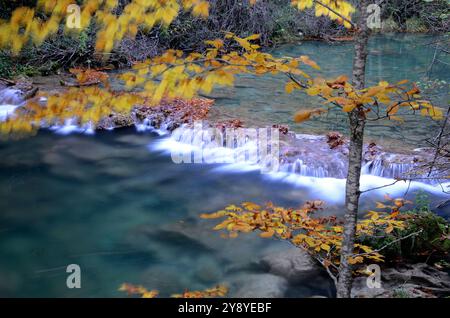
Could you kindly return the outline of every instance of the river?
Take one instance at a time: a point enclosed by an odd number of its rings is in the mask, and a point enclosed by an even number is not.
[[[344,180],[312,178],[307,182],[295,182],[265,175],[254,169],[236,169],[217,164],[173,164],[168,149],[161,147],[167,137],[150,132],[138,132],[131,128],[88,135],[75,133],[64,135],[45,130],[31,138],[0,142],[0,297],[108,297],[125,296],[116,289],[124,282],[144,285],[150,289],[158,289],[164,297],[188,289],[204,289],[222,282],[240,289],[244,285],[253,286],[252,279],[266,280],[269,274],[259,260],[278,251],[291,249],[286,243],[259,238],[255,235],[243,235],[236,239],[224,239],[212,229],[214,222],[200,219],[199,214],[218,210],[229,204],[250,201],[261,203],[268,201],[285,206],[297,206],[306,200],[319,198],[328,201],[322,214],[343,215],[342,200]],[[242,76],[234,89],[222,89],[215,93],[216,103],[211,114],[211,120],[237,118],[255,127],[276,123],[287,124],[298,133],[318,134],[333,130],[345,131],[345,121],[338,112],[300,125],[293,124],[292,114],[301,107],[315,107],[316,101],[296,95],[285,95],[282,77],[260,77]],[[429,44],[434,37],[419,35],[389,35],[374,37],[371,42],[368,71],[369,82],[382,80],[397,81],[402,79],[421,80],[435,51]],[[289,45],[278,48],[275,55],[309,55],[322,66],[321,75],[330,76],[351,72],[351,43],[331,45],[319,42],[307,42],[300,45]],[[437,124],[431,121],[413,118],[402,126],[378,124],[370,127],[367,136],[388,147],[404,150],[425,145],[423,140],[434,132]],[[279,287],[282,296],[305,297],[317,295],[333,296],[333,286],[324,273]],[[80,264],[82,289],[69,289],[66,285],[66,267],[70,264]],[[433,79],[450,81],[448,65],[436,65],[431,75]],[[368,209],[389,190],[364,196],[361,209]],[[422,191],[428,192],[433,205],[447,197],[434,188],[424,185]],[[447,100],[448,86],[434,90],[433,101],[441,104]],[[420,185],[409,190],[408,197],[413,198]],[[441,215],[448,216],[450,211],[440,210]]]

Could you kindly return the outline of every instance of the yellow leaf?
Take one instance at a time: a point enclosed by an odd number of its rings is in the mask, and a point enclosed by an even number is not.
[[[258,39],[260,38],[260,34],[255,34],[251,35],[245,38],[245,40],[249,41]]]
[[[203,1],[201,2],[193,8],[192,13],[195,15],[203,17],[208,17],[209,13],[209,4],[207,1]]]
[[[264,238],[268,238],[272,237],[275,233],[276,232],[272,229],[267,230],[269,231],[263,232],[260,234],[260,237]]]
[[[300,111],[296,113],[294,117],[294,121],[298,123],[308,120],[311,116],[311,111]]]
[[[320,94],[321,91],[320,88],[316,87],[311,87],[305,90],[307,91],[305,91],[308,95],[312,96],[316,96],[316,95]]]
[[[156,290],[151,290],[153,291],[148,291],[142,294],[142,298],[156,298],[158,296],[159,292]]]
[[[364,257],[358,256],[356,257],[349,257],[348,259],[348,263],[352,265],[359,263],[362,263],[364,259],[362,258]]]
[[[301,56],[300,58],[300,62],[301,61],[305,64],[315,69],[320,70],[320,68],[317,64],[317,63],[312,60],[307,56]]]
[[[310,247],[314,247],[316,245],[314,240],[310,237],[305,237],[305,241]]]
[[[382,204],[384,203],[376,202],[376,208],[378,209],[382,209],[386,208],[386,205]]]
[[[390,223],[389,225],[385,230],[385,231],[388,235],[390,233],[394,230],[394,228]]]
[[[204,42],[204,43],[212,46],[216,48],[217,49],[219,49],[223,47],[223,41],[220,39],[216,39],[214,40],[208,40]]]
[[[349,101],[347,102],[343,105],[342,111],[343,110],[345,112],[350,112],[356,107],[356,103],[353,101]]]
[[[292,82],[288,82],[285,86],[285,89],[286,93],[290,94],[292,93],[294,89],[298,88],[297,84],[296,83],[291,81]]]
[[[337,233],[342,233],[343,231],[342,227],[338,226],[334,226],[333,228],[332,226],[333,231]]]
[[[398,116],[389,116],[389,119],[403,123],[404,121],[404,119]]]
[[[319,115],[323,113],[327,112],[327,110],[319,108],[315,108],[317,109],[310,110],[306,110],[297,112],[294,117],[294,121],[298,122],[302,122],[309,119],[312,115]]]

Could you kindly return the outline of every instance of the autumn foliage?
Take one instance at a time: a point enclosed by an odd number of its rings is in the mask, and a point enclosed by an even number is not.
[[[228,288],[223,285],[216,285],[218,286],[201,291],[192,291],[186,290],[180,294],[174,294],[170,296],[173,298],[213,298],[224,297],[228,292]],[[119,291],[125,292],[130,296],[136,295],[142,298],[156,298],[160,293],[156,290],[149,290],[142,286],[138,285],[134,285],[127,283],[125,283],[120,286]]]
[[[279,207],[269,202],[263,206],[249,202],[244,202],[240,206],[232,205],[228,206],[223,210],[208,214],[202,214],[200,218],[209,219],[225,219],[215,226],[214,230],[223,230],[227,233],[224,237],[235,238],[241,233],[260,232],[260,236],[264,238],[275,238],[287,241],[296,246],[305,250],[330,271],[336,273],[340,262],[340,258],[343,232],[342,222],[334,216],[321,217],[314,215],[320,211],[323,205],[323,201],[308,201],[301,207],[296,209]],[[408,202],[402,199],[393,199],[387,197],[389,204],[377,203],[377,207],[388,212],[369,211],[364,218],[360,219],[357,224],[357,242],[363,241],[368,236],[393,234],[397,230],[402,231],[405,227],[404,216],[400,217],[399,209]],[[367,261],[384,262],[384,256],[369,246],[359,243],[355,243],[354,248],[354,255],[348,260],[352,265]]]
[[[49,120],[75,118],[78,122],[94,124],[112,112],[130,112],[136,104],[158,105],[162,99],[179,98],[189,100],[201,93],[209,94],[215,86],[233,86],[237,74],[283,74],[287,76],[286,92],[303,91],[312,96],[319,96],[325,100],[326,106],[310,110],[301,110],[295,116],[295,121],[300,122],[324,113],[331,107],[337,107],[346,113],[356,109],[374,119],[386,118],[401,121],[399,110],[405,108],[436,119],[442,118],[442,111],[422,98],[417,86],[408,87],[406,81],[393,84],[382,81],[377,85],[361,90],[356,90],[345,75],[334,79],[314,78],[307,74],[307,69],[321,69],[318,65],[307,56],[277,58],[260,50],[257,34],[242,38],[234,34],[225,32],[223,39],[207,40],[208,49],[203,52],[194,52],[187,54],[178,50],[169,50],[154,58],[136,63],[131,71],[118,75],[127,90],[119,93],[111,88],[109,75],[101,71],[73,69],[80,87],[72,87],[68,92],[47,96],[47,103],[35,100],[29,101],[21,110],[19,116],[12,116],[5,122],[0,124],[0,131],[5,134],[21,131],[29,132],[47,124]],[[116,0],[86,0],[81,2],[81,29],[85,29],[92,21],[98,26],[96,49],[100,54],[111,51],[115,45],[126,36],[135,37],[138,29],[170,24],[181,11],[188,11],[197,16],[208,16],[209,1],[197,0],[157,0],[149,1],[133,0],[118,13]],[[18,52],[29,41],[38,45],[47,37],[55,33],[65,17],[67,7],[75,2],[70,0],[50,1],[39,0],[35,8],[22,7],[15,10],[10,20],[0,22],[0,47]],[[314,7],[317,16],[325,15],[349,27],[354,9],[347,1],[331,0],[293,0],[292,4],[301,10]],[[96,87],[83,87],[91,84],[101,84]],[[66,32],[77,32],[76,28]]]

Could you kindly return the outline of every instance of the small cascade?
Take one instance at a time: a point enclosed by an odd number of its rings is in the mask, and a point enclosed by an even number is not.
[[[16,89],[9,88],[5,88],[0,90],[0,121],[3,121],[13,114],[15,110],[23,104],[24,100],[23,100],[21,91]]]
[[[150,146],[154,150],[170,152],[172,159],[179,159],[176,163],[220,163],[221,165],[213,167],[213,171],[242,173],[250,171],[259,171],[266,174],[267,178],[313,188],[328,198],[334,195],[336,200],[340,200],[345,187],[345,180],[347,173],[347,152],[345,147],[331,150],[324,137],[318,136],[298,135],[290,139],[282,136],[280,150],[278,170],[264,170],[265,162],[259,159],[253,162],[248,160],[248,154],[259,148],[256,141],[248,139],[244,142],[225,145],[223,138],[218,140],[213,138],[207,129],[194,129],[194,133],[186,133],[186,129],[175,130],[169,137],[161,139]],[[392,154],[380,150],[378,153],[365,157],[362,170],[361,187],[364,190],[380,187],[380,192],[386,192],[383,186],[391,184],[398,178],[406,177],[421,161],[427,160],[426,153],[402,154]],[[399,182],[390,186],[388,192],[393,193],[403,193],[409,189],[418,188],[437,193],[442,191],[441,185],[447,186],[449,182],[445,181],[440,185],[426,179],[410,182]],[[201,158],[200,162],[195,160]]]
[[[72,133],[81,133],[89,135],[93,135],[95,130],[94,125],[91,123],[87,123],[83,125],[80,126],[74,118],[70,118],[65,120],[64,124],[60,125],[54,125],[49,127],[49,129],[60,135],[68,135]]]
[[[5,88],[1,90],[0,91],[0,106],[5,105],[13,105],[17,106],[21,105],[24,101],[22,95],[23,95],[21,91],[17,89],[9,88]]]
[[[363,167],[362,173],[377,176],[388,178],[400,178],[408,176],[416,165],[412,163],[407,163],[387,162],[385,159],[381,158],[380,159],[376,159],[372,161],[367,162]]]
[[[305,159],[309,161],[307,157],[304,159],[297,159],[292,163],[287,163],[280,166],[280,171],[287,173],[297,174],[302,176],[306,176],[318,178],[345,178],[346,168],[345,162],[337,160],[331,162],[325,161],[318,161],[305,163]]]

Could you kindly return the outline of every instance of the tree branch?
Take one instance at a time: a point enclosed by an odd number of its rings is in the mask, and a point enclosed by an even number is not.
[[[388,243],[380,248],[377,249],[370,252],[355,254],[353,257],[363,256],[372,254],[377,253],[378,253],[388,247],[396,243],[413,236],[416,236],[423,232],[423,229],[420,229],[419,231],[411,233],[403,237],[401,237],[389,243]]]
[[[347,22],[351,25],[353,29],[357,29],[357,26],[350,20],[342,15],[338,12],[327,5],[318,0],[314,0],[315,3],[319,5],[324,7],[338,16],[343,20]]]

